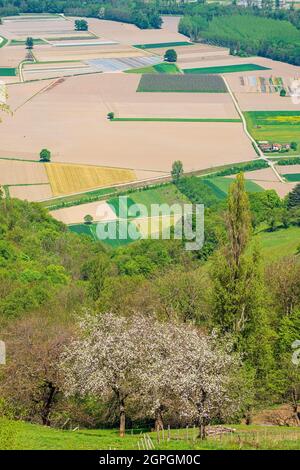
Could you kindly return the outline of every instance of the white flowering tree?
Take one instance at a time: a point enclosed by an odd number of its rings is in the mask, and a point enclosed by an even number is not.
[[[173,345],[173,350],[168,367],[169,373],[173,378],[173,384],[175,392],[182,398],[182,411],[193,420],[198,422],[199,428],[199,437],[203,440],[206,436],[206,427],[213,419],[232,415],[239,410],[242,402],[242,397],[238,398],[233,392],[234,377],[238,372],[240,365],[239,357],[230,352],[231,342],[222,341],[214,334],[208,336],[191,327],[186,327]]]
[[[73,341],[63,354],[62,364],[65,374],[65,390],[68,395],[78,393],[82,395],[107,396],[114,394],[119,407],[120,429],[120,437],[125,436],[126,408],[126,400],[139,393],[142,374],[143,369],[147,367],[147,361],[152,359],[147,346],[153,321],[138,315],[128,318],[107,314],[96,316],[88,314],[80,324],[82,335],[80,339]]]
[[[154,418],[156,431],[164,428],[163,414],[168,410],[173,409],[177,406],[180,401],[177,391],[177,378],[173,373],[174,364],[178,364],[180,358],[176,355],[182,353],[175,346],[186,329],[185,325],[168,322],[163,322],[154,321],[148,338],[149,342],[149,354],[151,354],[151,361],[148,361],[147,368],[142,369],[140,392],[142,396],[142,410]]]
[[[239,369],[239,359],[230,353],[224,341],[220,342],[216,336],[200,333],[197,327],[167,322],[162,323],[150,317],[135,315],[131,317],[123,317],[112,314],[92,315],[88,314],[81,323],[81,337],[70,344],[63,354],[62,365],[65,375],[65,390],[68,395],[76,394],[108,397],[113,394],[118,403],[120,423],[120,436],[125,436],[126,402],[130,399],[137,401],[140,409],[155,418],[155,426],[157,430],[163,427],[163,410],[179,405],[183,414],[199,424],[199,436],[203,439],[206,435],[206,427],[214,418],[233,413],[239,406],[239,402],[231,392],[233,372]]]

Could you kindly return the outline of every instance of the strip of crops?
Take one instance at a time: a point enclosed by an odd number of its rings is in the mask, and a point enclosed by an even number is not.
[[[0,67],[0,76],[16,76],[16,70],[17,69],[13,68]]]
[[[193,43],[185,41],[181,42],[172,42],[158,43],[146,44],[142,44],[134,45],[134,47],[142,49],[154,49],[158,48],[171,47],[188,46],[193,45]]]
[[[285,179],[289,182],[300,182],[300,174],[298,173],[294,173],[296,174],[285,174],[283,175]]]
[[[269,68],[255,64],[240,64],[224,66],[208,67],[199,68],[183,69],[184,73],[189,74],[214,74],[229,73],[249,71],[264,70],[269,70]]]
[[[145,74],[141,79],[137,91],[140,92],[181,92],[226,93],[227,89],[222,77],[215,75],[199,75],[195,74],[187,75]]]

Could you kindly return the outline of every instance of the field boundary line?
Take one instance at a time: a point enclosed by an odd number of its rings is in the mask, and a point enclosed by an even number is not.
[[[57,81],[57,79],[54,79],[51,83],[45,86],[38,91],[27,99],[27,100],[15,108],[14,111],[15,112],[17,111],[26,104],[34,98],[41,93],[45,91]]]

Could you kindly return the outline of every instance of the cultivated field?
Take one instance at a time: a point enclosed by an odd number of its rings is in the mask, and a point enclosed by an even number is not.
[[[246,112],[245,115],[248,127],[248,129],[257,141],[268,141],[281,144],[295,142],[300,148],[300,111],[267,111],[265,112]],[[289,150],[286,154],[298,154],[298,148],[295,150]]]
[[[178,16],[173,18],[164,18],[163,27],[159,30],[141,30],[135,26],[130,24],[94,19],[88,19],[89,23],[89,30],[99,36],[112,39],[125,44],[141,44],[173,42],[186,42],[187,38],[177,32],[177,27],[179,20]]]
[[[61,16],[48,15],[47,17],[32,16],[12,17],[4,18],[3,23],[0,27],[1,34],[9,40],[17,39],[22,40],[29,36],[36,38],[41,38],[50,37],[53,35],[59,36],[63,35],[67,35],[71,33],[74,35],[74,25],[72,21],[69,21]]]
[[[34,55],[39,62],[50,62],[82,60],[89,60],[103,58],[141,57],[146,55],[143,51],[124,45],[123,46],[113,44],[111,45],[103,45],[89,46],[81,47],[83,46],[65,47],[41,46],[35,49]]]
[[[280,182],[271,168],[266,168],[268,169],[264,169],[245,173],[245,178],[255,183],[265,190],[275,190],[280,197],[284,197],[294,188],[295,184],[284,182]],[[289,168],[287,167],[283,167],[277,166],[277,170],[281,173],[285,172],[284,168]]]
[[[89,32],[74,32],[74,18],[65,18],[55,15],[18,17],[7,18],[0,27],[0,35],[9,40],[1,49],[0,69],[16,69],[27,53],[23,43],[28,35],[36,39],[33,52],[37,62],[24,64],[21,75],[5,77],[9,96],[8,101],[13,112],[12,116],[4,115],[1,127],[0,157],[38,161],[41,148],[50,148],[53,162],[47,166],[51,182],[50,186],[47,178],[40,181],[35,175],[12,179],[8,184],[34,184],[35,186],[10,186],[10,193],[35,200],[46,199],[52,195],[64,195],[131,181],[154,178],[168,174],[174,160],[181,160],[186,171],[198,170],[250,160],[257,157],[250,140],[245,133],[237,109],[219,73],[224,73],[243,111],[300,111],[300,105],[294,105],[289,97],[279,97],[279,88],[272,93],[253,91],[248,85],[255,81],[260,84],[279,77],[285,82],[299,76],[299,68],[259,57],[245,58],[231,57],[227,48],[187,42],[187,38],[177,32],[178,17],[165,18],[161,30],[141,30],[132,25],[88,18]],[[289,125],[288,136],[277,132],[285,133],[283,123],[274,128],[272,140],[299,141],[297,125]],[[177,65],[163,63],[163,53],[172,46],[178,54]],[[266,128],[265,123],[252,126],[253,135],[262,135]],[[279,184],[282,193],[282,183],[262,180],[262,185]],[[107,118],[108,112],[114,112],[115,119],[112,123]],[[189,68],[187,75],[179,73]],[[24,79],[25,83],[12,84]],[[121,73],[127,71],[138,73]]]
[[[0,159],[0,185],[11,185],[28,184],[32,184],[49,183],[47,174],[44,165],[41,163],[28,162],[9,160],[4,160]]]
[[[45,165],[47,173],[54,197],[57,196],[85,191],[93,188],[102,187],[108,187],[117,184],[127,183],[136,180],[135,172],[131,170],[115,168],[105,168],[83,165],[72,165],[56,163],[46,163]]]
[[[0,156],[11,156],[37,159],[41,148],[50,148],[54,162],[75,163],[140,170],[169,171],[174,160],[181,159],[186,170],[200,169],[223,164],[249,160],[256,155],[240,123],[208,123],[109,122],[106,117],[108,111],[117,111],[120,106],[120,115],[127,116],[128,102],[133,112],[136,96],[140,101],[139,115],[145,117],[150,100],[158,100],[149,109],[155,117],[157,110],[166,106],[164,112],[166,117],[222,117],[234,118],[238,117],[228,94],[217,94],[223,97],[219,103],[214,93],[210,99],[201,94],[185,93],[171,94],[135,93],[134,88],[138,84],[139,76],[132,74],[100,74],[70,78],[38,94],[15,112],[13,117],[5,116],[1,125],[2,135],[0,146]],[[185,106],[193,112],[189,115],[185,110]],[[132,94],[127,93],[128,87],[132,88]],[[177,115],[172,115],[177,105]],[[40,119],[45,113],[48,119]],[[223,96],[229,98],[224,103]]]
[[[141,79],[137,91],[140,92],[179,92],[202,93],[226,93],[227,91],[226,85],[221,77],[217,75],[204,75],[200,74],[190,75],[176,75],[160,74],[156,75],[148,74],[144,74]]]
[[[248,64],[241,64],[229,65],[210,67],[193,68],[189,69],[183,69],[184,73],[195,74],[213,74],[234,73],[241,72],[259,70],[263,70],[267,68],[256,64],[252,64],[250,63]]]
[[[300,165],[298,164],[294,165],[279,165],[277,166],[277,170],[282,174],[291,174],[300,173]]]
[[[35,201],[40,201],[44,199],[48,199],[53,196],[50,184],[40,184],[34,185],[30,185],[18,186],[11,186],[8,188],[10,197],[26,200],[34,202]]]
[[[112,208],[105,202],[94,202],[86,204],[75,206],[69,208],[65,208],[57,210],[51,212],[52,216],[66,224],[80,224],[84,222],[84,217],[88,214],[92,216],[95,221],[99,221],[104,220],[104,221],[117,219],[116,215]]]

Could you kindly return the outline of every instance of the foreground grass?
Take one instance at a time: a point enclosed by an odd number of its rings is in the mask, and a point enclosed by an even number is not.
[[[120,438],[116,429],[94,430],[62,431],[22,422],[11,422],[0,420],[0,449],[37,450],[138,450],[142,435],[140,431],[128,432],[125,438]],[[222,437],[210,438],[202,442],[197,439],[197,429],[189,429],[171,430],[169,440],[167,431],[160,434],[158,442],[156,433],[147,433],[152,439],[155,449],[177,450],[184,449],[206,450],[245,449],[299,449],[300,429],[276,427],[233,425],[237,432]]]
[[[184,69],[183,72],[187,74],[219,74],[226,73],[243,72],[247,71],[266,70],[271,70],[267,67],[266,67],[255,64],[249,63],[251,64],[240,64],[224,66],[207,67],[197,68]]]

